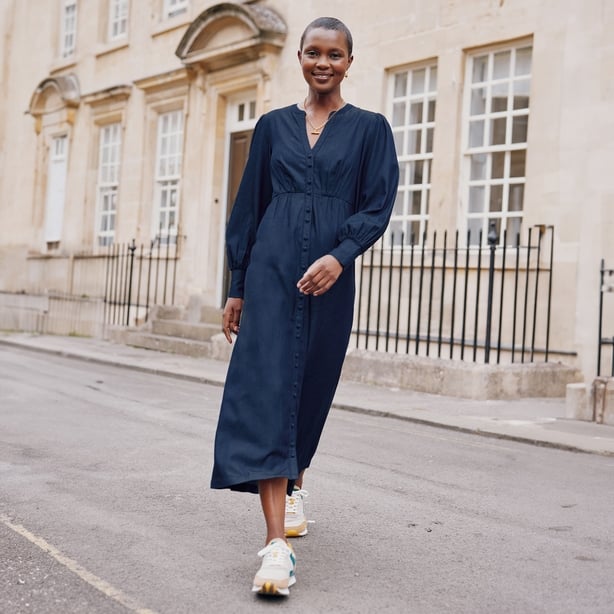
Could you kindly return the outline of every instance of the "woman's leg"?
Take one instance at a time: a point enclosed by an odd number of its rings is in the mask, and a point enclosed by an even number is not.
[[[285,541],[284,521],[285,515],[285,500],[288,483],[287,478],[272,478],[259,481],[259,494],[262,508],[265,518],[267,532],[266,545],[273,539],[279,538]]]

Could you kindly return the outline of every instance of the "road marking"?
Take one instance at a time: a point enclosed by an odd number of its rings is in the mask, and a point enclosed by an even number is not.
[[[35,535],[19,524],[12,522],[10,518],[4,514],[0,514],[0,522],[32,543],[51,556],[62,565],[74,573],[91,586],[103,593],[106,596],[116,601],[129,610],[137,614],[156,614],[155,611],[142,607],[131,597],[89,571],[72,559],[50,544],[44,539]]]

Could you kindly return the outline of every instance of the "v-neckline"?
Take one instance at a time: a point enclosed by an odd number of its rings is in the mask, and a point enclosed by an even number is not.
[[[297,110],[297,117],[301,117],[303,121],[302,126],[303,142],[308,152],[313,153],[318,147],[328,132],[329,125],[335,118],[338,114],[343,112],[347,108],[351,106],[347,101],[342,107],[332,113],[332,115],[326,123],[313,146],[312,147],[310,142],[306,127],[306,111],[297,104],[293,107]]]

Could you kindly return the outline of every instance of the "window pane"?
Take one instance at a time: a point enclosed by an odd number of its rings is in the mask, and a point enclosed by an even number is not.
[[[422,160],[418,160],[412,163],[412,171],[410,181],[410,183],[414,185],[423,183],[423,171],[424,163]]]
[[[479,120],[470,122],[469,129],[469,147],[481,147],[484,143],[484,120]]]
[[[397,131],[393,133],[395,146],[397,154],[397,156],[403,155],[404,151],[403,145],[404,137],[404,131]]]
[[[472,89],[471,96],[470,115],[480,115],[485,113],[486,109],[486,88],[475,88],[477,89]]]
[[[485,82],[487,79],[488,55],[474,58],[473,62],[473,66],[472,83],[478,83]]]
[[[406,104],[403,102],[398,102],[393,104],[392,126],[401,126],[405,124],[405,114]]]
[[[505,152],[496,152],[492,154],[491,178],[504,178],[505,162]]]
[[[469,190],[469,212],[474,213],[480,213],[484,211],[484,207],[485,189],[483,186],[471,186]]]
[[[479,245],[481,238],[481,234],[483,223],[483,218],[468,218],[468,241],[469,245]]]
[[[510,73],[510,69],[511,51],[503,51],[505,52],[496,53],[494,54],[493,71],[493,79],[500,79],[509,77]]]
[[[509,190],[509,194],[508,211],[523,211],[524,184],[511,184]]]
[[[512,143],[527,143],[528,115],[523,115],[521,116],[517,116],[513,118],[512,135]]]
[[[403,226],[403,222],[400,220],[391,220],[389,227],[389,245],[391,246],[402,245]]]
[[[437,90],[437,67],[434,66],[430,68],[429,75],[429,90],[427,91],[434,92]]]
[[[471,162],[470,171],[470,180],[480,180],[485,179],[486,175],[486,170],[487,154],[475,154],[470,157]]]
[[[394,80],[394,97],[401,97],[406,96],[407,88],[408,72],[404,72],[402,73],[396,73]]]
[[[528,108],[529,104],[529,92],[530,82],[525,79],[514,81],[513,88],[513,109],[519,109]]]
[[[508,106],[508,94],[509,82],[493,85],[491,96],[492,96],[491,107],[491,112],[503,112],[507,110]]]
[[[422,94],[425,90],[425,69],[421,69],[412,71],[411,90],[411,94]]]
[[[404,206],[405,196],[406,192],[399,190],[397,193],[393,210],[393,215],[404,215],[405,211]]]
[[[489,212],[501,212],[503,205],[503,185],[492,185],[490,191]]]
[[[421,202],[422,190],[417,190],[410,193],[411,199],[411,215],[420,215],[421,211]]]
[[[531,67],[532,47],[525,47],[527,48],[518,49],[516,52],[515,65],[515,76],[525,75],[529,75],[531,72]]]
[[[422,123],[423,119],[422,115],[423,115],[423,102],[417,102],[410,105],[410,113],[409,124],[417,124]]]
[[[526,150],[511,151],[510,177],[524,177],[525,175],[526,154]]]
[[[408,149],[407,153],[411,155],[413,154],[417,154],[421,152],[421,140],[422,132],[420,128],[416,130],[408,130]]]
[[[426,136],[425,153],[432,153],[433,151],[433,145],[434,129],[432,128],[427,128],[426,131]]]
[[[430,122],[434,122],[435,120],[435,109],[436,105],[435,100],[431,100],[428,102],[427,121]]]
[[[507,242],[509,245],[520,246],[520,241],[519,234],[521,230],[521,226],[522,218],[518,217],[511,217],[507,219]]]
[[[506,117],[491,120],[491,125],[490,144],[493,145],[505,144],[506,130]]]

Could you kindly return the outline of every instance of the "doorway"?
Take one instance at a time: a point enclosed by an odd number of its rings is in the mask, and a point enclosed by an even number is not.
[[[226,213],[224,221],[225,228],[231,213],[248,157],[254,126],[256,122],[256,95],[244,95],[230,102],[228,113],[228,157],[226,203]],[[230,280],[225,247],[224,250],[224,267],[222,293],[222,307],[227,299],[230,284]]]

